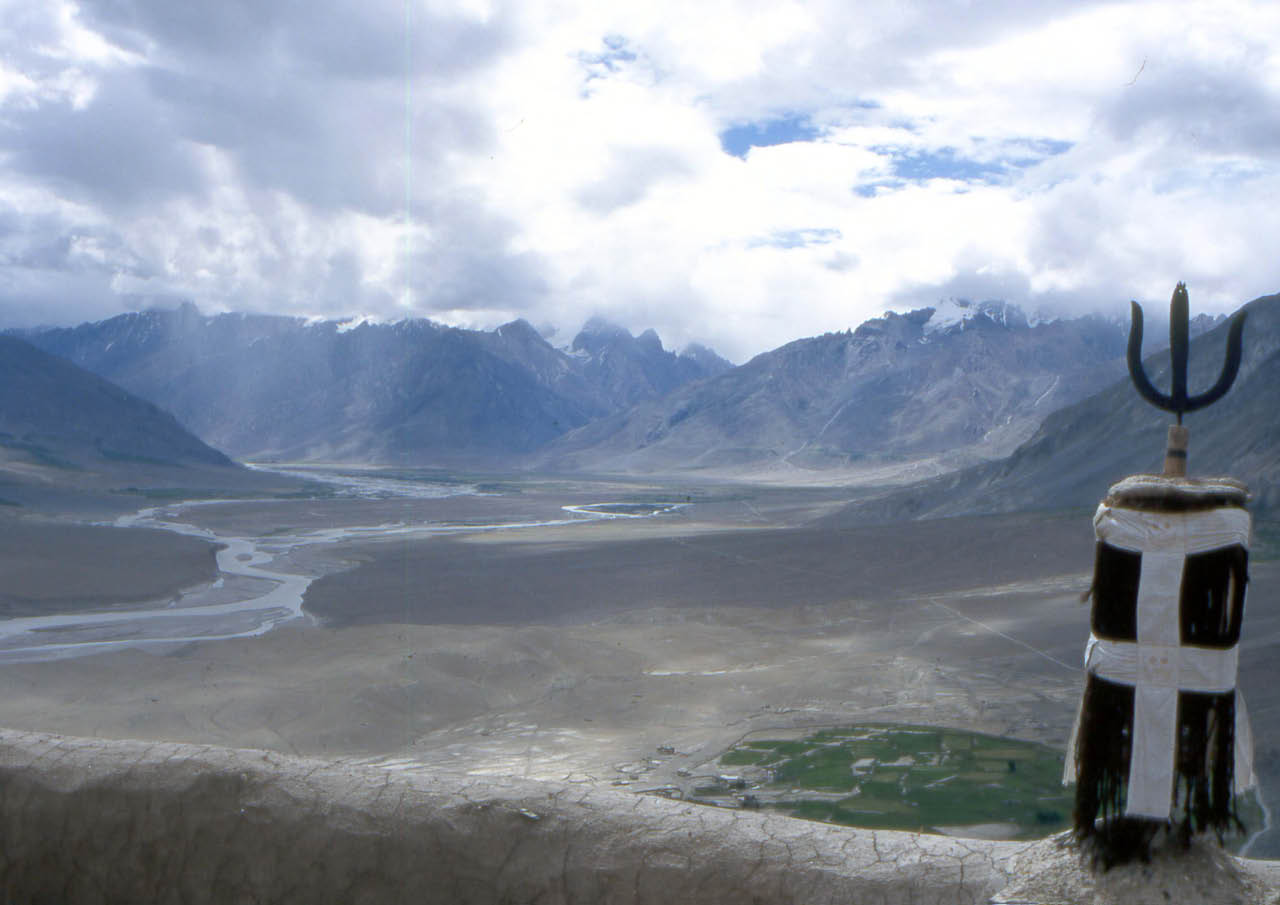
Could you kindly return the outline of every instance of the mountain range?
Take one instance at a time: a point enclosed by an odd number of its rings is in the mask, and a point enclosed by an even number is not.
[[[8,379],[1,441],[42,446],[35,412],[62,412],[65,450],[164,461],[218,457],[204,442],[247,459],[524,466],[567,471],[750,474],[883,466],[946,475],[881,497],[858,511],[888,517],[1081,505],[1125,473],[1158,467],[1167,417],[1142,402],[1129,386],[1122,359],[1128,324],[1093,316],[1034,322],[1010,304],[950,302],[904,314],[890,313],[848,331],[798,340],[734,367],[703,347],[670,353],[652,330],[637,336],[599,319],[590,321],[566,348],[555,348],[522,319],[490,331],[469,331],[417,319],[393,324],[345,323],[248,314],[203,315],[192,305],[128,314],[76,327],[22,331],[45,355],[11,337],[0,350]],[[1280,296],[1251,301],[1238,386],[1207,415],[1191,415],[1193,470],[1221,470],[1255,480],[1263,506],[1280,504],[1271,488],[1279,474],[1273,388],[1280,370]],[[1211,384],[1221,364],[1224,326],[1203,316],[1193,323],[1192,390]],[[64,358],[150,401],[121,408],[128,394],[61,362]],[[1168,354],[1147,359],[1154,380],[1167,382]],[[1148,330],[1153,349],[1163,344],[1157,329]],[[29,375],[52,375],[37,387]]]
[[[934,460],[950,468],[1003,457],[1032,435],[1048,413],[1099,390],[1122,376],[1126,331],[1120,323],[1096,316],[1031,323],[1015,305],[998,302],[975,304],[962,302],[869,320],[856,329],[792,342],[714,377],[689,383],[664,396],[594,421],[551,442],[538,457],[544,467],[608,472],[667,471],[694,468],[728,471],[806,469]]]
[[[652,330],[636,337],[599,319],[588,323],[568,351],[554,348],[522,319],[490,331],[462,330],[424,320],[355,324],[251,314],[203,315],[190,303],[173,310],[149,310],[73,327],[23,331],[23,337],[42,349],[65,358],[165,408],[207,442],[241,459],[392,462],[491,461],[529,452],[573,428],[637,402],[659,396],[687,381],[726,371],[731,364],[700,346],[678,355],[665,349]]]
[[[1126,376],[1098,393],[1051,413],[1031,437],[1006,458],[959,471],[890,494],[873,502],[856,504],[836,519],[897,518],[1093,506],[1113,483],[1130,474],[1161,471],[1167,428],[1173,416],[1146,403]],[[1280,508],[1280,296],[1261,296],[1244,306],[1247,316],[1244,331],[1242,364],[1234,385],[1223,399],[1209,408],[1184,416],[1190,432],[1188,473],[1194,476],[1230,475],[1250,484],[1254,514],[1267,516]],[[1187,386],[1192,394],[1202,392],[1215,382],[1224,362],[1227,324],[1222,323],[1191,341]],[[1154,385],[1167,393],[1170,383],[1170,357],[1167,349],[1146,357],[1144,366]]]

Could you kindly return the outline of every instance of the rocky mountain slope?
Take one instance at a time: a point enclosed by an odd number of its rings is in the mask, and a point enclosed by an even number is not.
[[[28,331],[23,335],[35,345],[66,358],[170,410],[196,435],[238,457],[253,459],[418,462],[458,459],[472,462],[529,452],[571,429],[642,399],[652,398],[685,381],[728,369],[729,363],[698,350],[686,356],[666,351],[654,334],[636,337],[598,321],[576,339],[572,353],[553,348],[525,321],[516,321],[489,332],[454,329],[419,319],[390,324],[350,324],[261,315],[227,314],[206,317],[189,303],[175,310],[134,313],[76,327]]]
[[[583,378],[608,400],[613,411],[663,396],[684,384],[729,370],[733,366],[704,346],[692,344],[677,358],[664,351],[658,334],[650,328],[636,338],[623,328],[598,318],[592,318],[572,341],[571,353],[580,363]]]
[[[1124,328],[1097,316],[1031,324],[1015,306],[996,302],[973,305],[962,302],[869,320],[855,330],[794,341],[711,379],[689,383],[660,399],[590,423],[549,444],[540,461],[565,470],[650,471],[691,468],[748,469],[779,465],[815,468],[938,458],[953,467],[1004,456],[1033,434],[1044,416],[1105,386],[1123,374]]]
[[[172,465],[233,466],[232,461],[185,430],[172,415],[65,360],[38,349],[14,336],[0,336],[0,457],[7,461],[29,461],[36,464],[78,467],[103,462]]]
[[[856,507],[838,518],[864,518],[872,512],[891,517],[1094,506],[1111,483],[1130,474],[1161,470],[1167,427],[1174,417],[1149,405],[1137,393],[1126,375],[1101,392],[1051,414],[1033,436],[1007,458],[953,474],[892,495],[869,506]],[[1248,303],[1241,368],[1233,389],[1219,403],[1184,417],[1190,431],[1189,474],[1234,476],[1250,483],[1255,513],[1266,514],[1280,511],[1280,336],[1280,296],[1263,296]],[[1224,361],[1227,325],[1223,323],[1191,342],[1188,381],[1190,393],[1203,392],[1215,381]],[[1166,350],[1146,358],[1145,367],[1156,388],[1169,391],[1169,354]]]

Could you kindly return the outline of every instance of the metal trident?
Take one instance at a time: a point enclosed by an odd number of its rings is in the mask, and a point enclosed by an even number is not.
[[[1241,309],[1230,321],[1224,367],[1216,383],[1205,393],[1189,397],[1187,389],[1187,372],[1189,349],[1188,296],[1184,282],[1178,282],[1172,297],[1170,312],[1171,394],[1163,394],[1156,389],[1146,375],[1141,358],[1143,331],[1143,312],[1138,302],[1131,302],[1132,321],[1127,354],[1130,375],[1139,393],[1156,407],[1177,413],[1177,423],[1181,426],[1183,414],[1203,408],[1219,400],[1231,387],[1237,375],[1241,361],[1242,333],[1247,312]]]

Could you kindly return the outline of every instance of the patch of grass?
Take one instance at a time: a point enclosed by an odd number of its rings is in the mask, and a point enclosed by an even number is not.
[[[795,816],[854,826],[936,832],[939,827],[992,823],[1013,824],[1015,838],[1037,838],[1067,827],[1073,804],[1072,793],[1061,786],[1062,753],[1045,745],[948,729],[884,724],[865,724],[846,728],[822,730],[803,740],[751,740],[736,746],[719,759],[723,765],[768,767],[772,777],[755,792],[763,803]],[[828,797],[832,792],[849,794],[837,801]],[[820,793],[821,797],[805,796],[806,791]]]
[[[1055,748],[1022,741],[948,729],[886,724],[864,724],[847,728],[825,729],[801,740],[746,739],[720,757],[718,764],[769,772],[750,792],[763,805],[800,818],[853,826],[936,833],[939,828],[987,823],[1010,825],[1014,839],[1039,838],[1069,827],[1075,794],[1060,784],[1063,757]],[[1265,818],[1254,791],[1237,799],[1241,820],[1250,831],[1261,827]],[[733,791],[722,782],[695,788],[694,794],[723,799]],[[1248,834],[1226,836],[1225,847],[1236,852],[1248,838]],[[832,793],[849,793],[837,799]]]

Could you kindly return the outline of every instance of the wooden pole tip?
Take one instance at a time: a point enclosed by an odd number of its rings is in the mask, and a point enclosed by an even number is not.
[[[1164,461],[1164,475],[1174,477],[1185,477],[1187,473],[1187,452],[1189,432],[1188,428],[1182,425],[1174,424],[1169,426],[1166,451]]]

